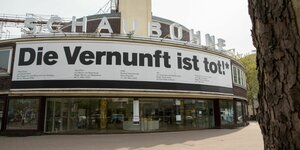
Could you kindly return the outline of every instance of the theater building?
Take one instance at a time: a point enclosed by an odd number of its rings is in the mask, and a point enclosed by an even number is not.
[[[205,46],[201,45],[201,39],[200,35],[179,24],[169,20],[151,15],[151,0],[123,0],[119,2],[116,0],[117,7],[108,14],[100,14],[74,19],[70,22],[63,22],[61,26],[56,26],[61,19],[57,18],[49,19],[50,29],[48,34],[37,33],[33,27],[28,28],[28,32],[20,38],[0,41],[0,135],[15,134],[23,135],[28,134],[89,133],[119,133],[169,131],[220,128],[231,128],[246,125],[247,106],[246,91],[246,80],[243,65],[233,57],[226,54],[221,48],[225,41],[221,39],[216,44],[210,35],[205,37],[209,44]],[[144,9],[134,9],[135,6],[139,6]],[[215,44],[222,50],[215,50]],[[29,24],[33,25],[34,20]]]

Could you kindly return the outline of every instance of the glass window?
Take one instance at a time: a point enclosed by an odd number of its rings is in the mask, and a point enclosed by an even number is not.
[[[39,99],[37,98],[23,98],[25,99],[17,98],[10,98],[9,101],[8,118],[7,129],[37,129],[38,119],[39,103]]]
[[[181,105],[182,105],[181,101],[178,101],[177,99],[177,103],[175,106],[176,100],[172,99],[161,99],[160,102],[159,117],[160,115],[160,129],[163,130],[175,129],[176,127],[176,123],[181,123],[182,119],[182,117],[181,112],[182,114],[181,108],[182,110]],[[177,115],[177,119],[176,117]]]
[[[128,125],[132,126],[133,110],[133,98],[91,98],[85,97],[87,98],[48,98],[47,101],[46,127],[46,132],[54,133],[59,132],[79,132],[88,130],[101,131],[105,132],[110,131],[115,131],[120,130],[127,129]]]
[[[221,100],[220,103],[220,107],[221,121],[221,125],[226,125],[233,124],[234,122],[233,115],[234,117],[233,113],[234,115],[233,106],[233,101],[229,101]]]
[[[0,131],[2,126],[2,121],[4,113],[4,99],[0,97]]]
[[[164,117],[161,112],[160,107],[160,101],[159,99],[143,98],[138,100],[140,101],[140,113],[141,121],[140,119],[141,130],[144,131],[149,131],[156,130],[160,129],[160,124],[159,120],[164,118]],[[173,102],[172,105],[170,106],[173,106]]]
[[[238,70],[238,78],[237,76],[238,80],[238,84],[242,85],[241,84],[241,78],[240,69],[236,69]]]
[[[88,98],[90,97],[74,98],[47,98],[46,104],[46,119],[45,132],[51,133],[66,132],[84,132],[88,131],[97,132],[130,132],[141,131],[174,130],[188,128],[213,128],[214,126],[213,101],[205,100],[189,100],[173,99],[151,98],[139,98],[135,99],[131,98]]]
[[[104,106],[100,107],[100,111],[104,113],[101,114],[106,115],[107,119],[105,122],[107,122],[107,126],[102,126],[102,129],[108,128],[106,129],[115,130],[117,129],[122,130],[135,130],[137,129],[133,127],[136,127],[133,122],[133,98],[109,98],[105,99],[107,102],[107,111],[103,110]],[[129,124],[130,126],[127,125]]]
[[[240,76],[241,84],[239,85],[243,86],[244,82],[243,84],[243,72],[244,71],[240,70]]]
[[[246,79],[246,75],[244,71],[243,73],[244,79],[244,87],[248,86],[247,85]]]
[[[0,74],[5,74],[10,73],[11,56],[11,51],[12,51],[11,49],[13,48],[9,48],[5,49],[0,49]]]
[[[214,126],[214,122],[213,105],[213,101],[205,100],[184,100],[184,113],[185,117],[184,118],[185,124],[185,128],[213,128]]]
[[[238,83],[237,78],[237,70],[235,66],[233,66],[233,73],[234,83]]]
[[[236,107],[237,119],[237,123],[243,123],[243,114],[242,109],[243,111],[242,106],[242,102],[238,102],[240,101],[236,102]]]
[[[246,87],[246,78],[245,73],[242,69],[238,68],[240,67],[232,66],[233,70],[233,83],[234,83],[243,87]]]

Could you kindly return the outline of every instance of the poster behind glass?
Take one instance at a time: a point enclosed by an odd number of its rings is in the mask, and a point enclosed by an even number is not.
[[[9,99],[8,119],[7,128],[8,129],[29,130],[33,130],[37,129],[38,119],[39,99],[19,99],[15,98],[17,99]]]

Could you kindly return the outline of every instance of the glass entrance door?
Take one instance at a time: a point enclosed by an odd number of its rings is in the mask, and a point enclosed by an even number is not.
[[[199,129],[206,128],[213,128],[214,126],[214,121],[213,106],[213,102],[208,100],[186,100],[184,101],[185,107],[185,127],[189,129],[190,128],[201,128]]]
[[[80,131],[88,129],[98,129],[100,124],[99,119],[100,121],[99,101],[98,99],[94,99],[64,98],[66,99],[60,98],[52,98],[47,100],[47,109],[46,126],[45,131],[48,132],[54,133],[61,132]]]

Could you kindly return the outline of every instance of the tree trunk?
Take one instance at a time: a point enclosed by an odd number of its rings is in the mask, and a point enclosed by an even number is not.
[[[249,4],[249,13],[251,17],[253,27],[252,30],[252,36],[254,45],[257,49],[257,63],[259,87],[259,95],[258,93],[259,105],[258,119],[263,134],[265,150],[300,150],[300,39],[299,35],[300,27],[300,19],[299,0],[248,0]]]

